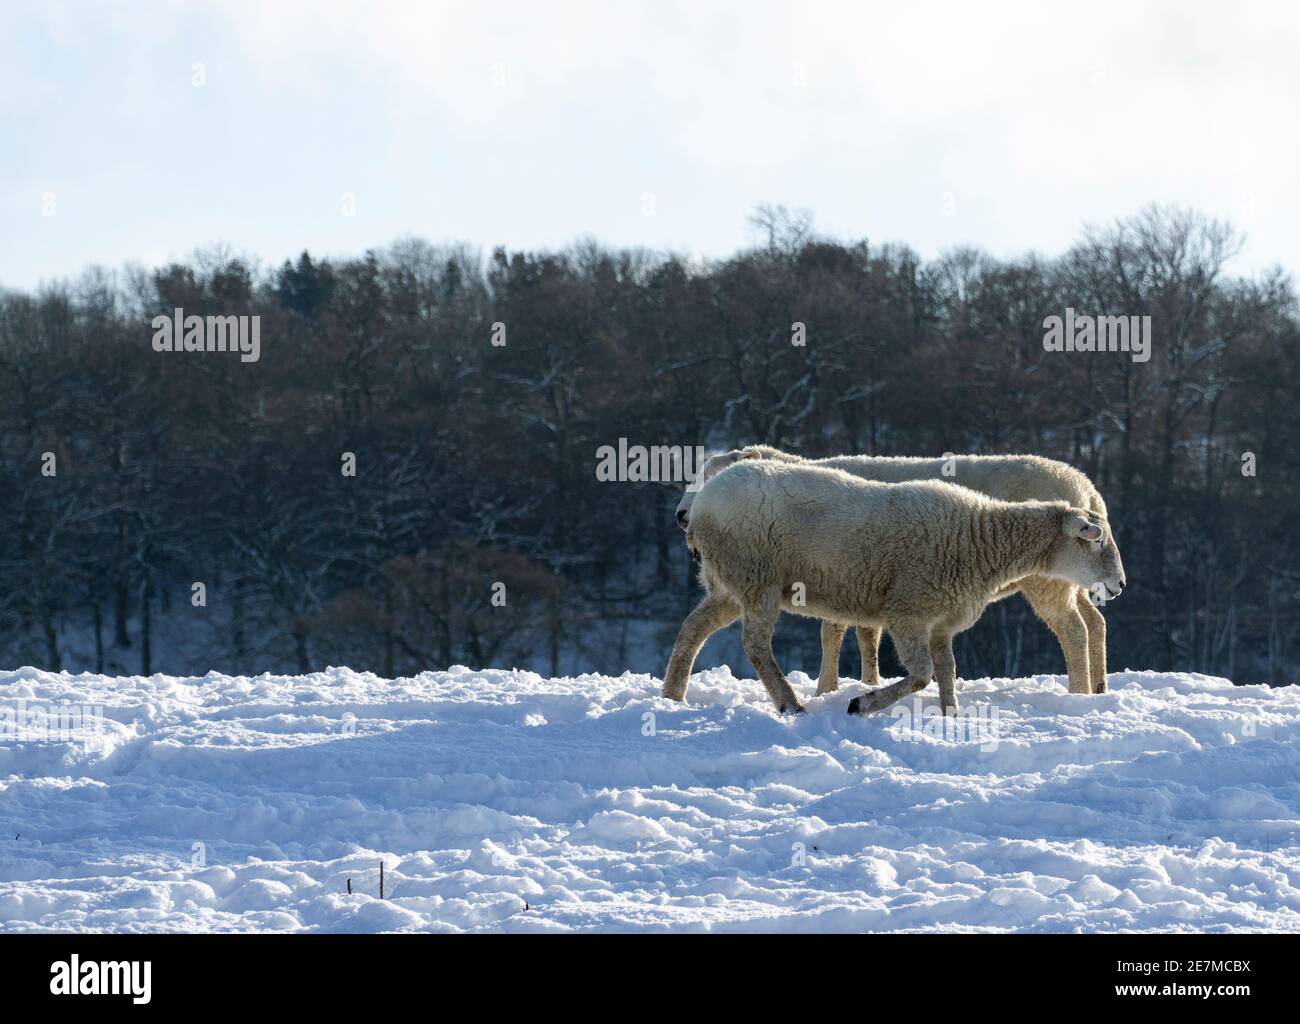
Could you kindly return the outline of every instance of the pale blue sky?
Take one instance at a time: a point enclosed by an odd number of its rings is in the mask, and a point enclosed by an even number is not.
[[[966,243],[1001,253],[1060,252],[1084,224],[1131,214],[1149,201],[1180,203],[1231,220],[1250,235],[1235,269],[1245,274],[1277,263],[1300,271],[1300,141],[1295,112],[1300,93],[1300,14],[1295,4],[1082,4],[766,3],[671,2],[390,4],[300,0],[80,3],[6,1],[0,9],[0,288],[76,275],[89,264],[157,263],[218,242],[275,264],[305,248],[323,255],[356,254],[406,235],[479,246],[557,247],[588,235],[613,243],[719,256],[754,240],[745,218],[760,201],[809,208],[820,231],[840,237],[906,241],[927,256]],[[192,85],[194,62],[205,65],[206,85]],[[355,195],[355,216],[342,214],[345,192]]]

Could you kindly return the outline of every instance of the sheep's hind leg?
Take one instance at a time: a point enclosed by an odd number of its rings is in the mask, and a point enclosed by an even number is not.
[[[841,646],[847,627],[824,619],[821,624],[821,637],[822,657],[816,694],[820,695],[836,691],[838,687],[839,677],[839,659]]]
[[[900,699],[925,688],[934,674],[934,667],[929,650],[928,630],[903,631],[891,629],[895,648],[909,675],[899,682],[879,688],[853,699],[847,708],[850,714],[865,714],[882,710]]]
[[[691,669],[700,649],[709,636],[735,621],[742,614],[739,604],[729,596],[708,594],[686,618],[676,639],[665,674],[662,695],[668,699],[684,701]]]
[[[878,662],[879,656],[879,647],[882,631],[879,626],[860,626],[855,629],[861,656],[861,676],[863,684],[872,687],[878,686],[880,682]]]
[[[931,635],[929,649],[939,687],[941,708],[944,714],[957,715],[958,703],[955,686],[956,678],[956,669],[952,646],[951,636],[937,632]]]
[[[746,612],[742,619],[742,646],[780,713],[803,713],[804,709],[790,685],[788,680],[775,661],[771,646],[771,637],[780,609],[780,592],[774,592],[772,599],[763,601],[761,607]]]

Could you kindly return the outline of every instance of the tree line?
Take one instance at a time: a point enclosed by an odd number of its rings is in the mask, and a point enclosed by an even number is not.
[[[0,664],[118,672],[309,671],[342,664],[390,677],[460,664],[559,672],[661,671],[678,624],[700,593],[673,513],[682,484],[601,479],[597,451],[620,444],[724,447],[763,442],[807,455],[1037,452],[1082,468],[1105,495],[1131,584],[1107,609],[1112,667],[1195,670],[1252,682],[1294,679],[1300,586],[1300,411],[1300,321],[1293,284],[1283,271],[1236,276],[1237,232],[1192,210],[1152,207],[1119,222],[1085,230],[1065,254],[1003,258],[964,248],[927,261],[904,245],[820,238],[804,215],[763,207],[755,246],[708,262],[585,241],[559,251],[479,251],[409,239],[353,259],[301,256],[276,268],[219,248],[155,269],[90,269],[68,280],[0,297]],[[1061,671],[1059,647],[1018,597],[993,607],[956,647],[963,677]],[[1150,356],[1046,349],[1043,322],[1070,309],[1096,316],[1151,317]],[[261,349],[255,362],[229,352],[155,351],[153,318],[259,316]],[[815,667],[816,625],[787,620],[778,631],[784,647]]]

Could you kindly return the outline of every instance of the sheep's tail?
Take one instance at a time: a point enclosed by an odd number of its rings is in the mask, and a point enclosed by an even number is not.
[[[689,522],[686,532],[686,541],[688,549],[693,561],[697,564],[701,562],[701,557],[695,534],[695,528],[696,522],[693,517]]]
[[[758,459],[796,463],[801,463],[807,461],[801,456],[783,451],[767,445],[758,444],[747,446],[739,451],[738,459]]]

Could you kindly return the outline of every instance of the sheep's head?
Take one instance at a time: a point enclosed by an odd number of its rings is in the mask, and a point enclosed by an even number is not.
[[[1049,574],[1069,581],[1092,592],[1100,600],[1109,600],[1119,596],[1126,584],[1126,578],[1119,552],[1106,519],[1088,510],[1070,507],[1060,514],[1060,535],[1050,550],[1047,569]]]

